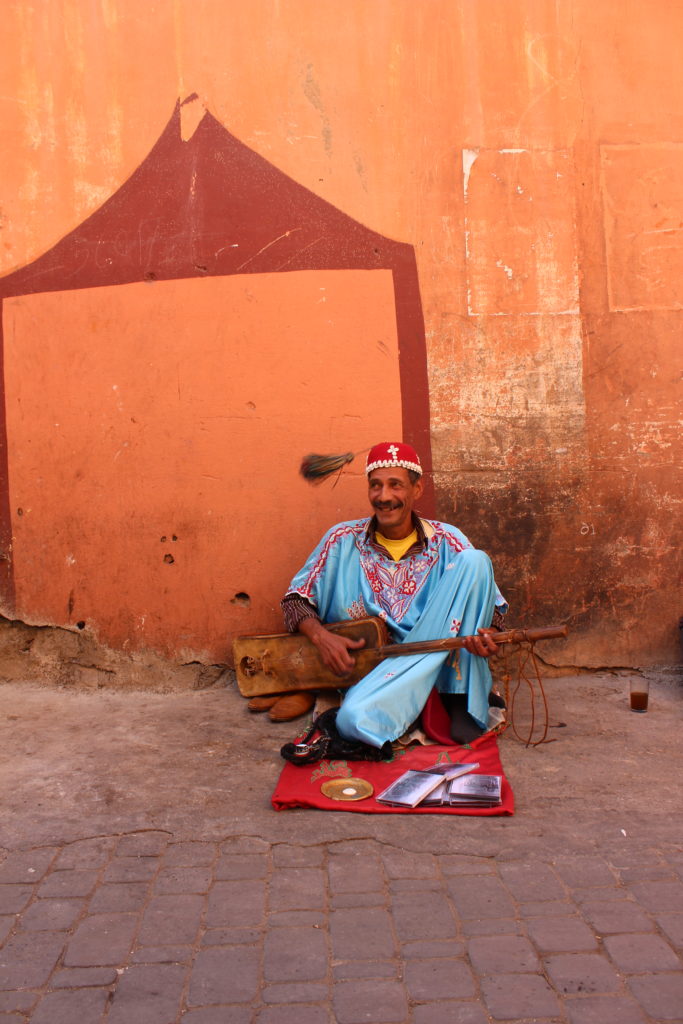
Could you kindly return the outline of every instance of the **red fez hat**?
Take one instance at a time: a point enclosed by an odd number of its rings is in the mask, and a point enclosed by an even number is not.
[[[417,452],[409,445],[399,442],[384,442],[374,446],[367,455],[366,470],[367,474],[378,468],[396,468],[401,467],[422,475],[422,469]]]

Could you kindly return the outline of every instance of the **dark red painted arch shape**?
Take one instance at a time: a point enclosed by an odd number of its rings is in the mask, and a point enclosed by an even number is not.
[[[0,279],[0,386],[3,395],[0,416],[0,542],[2,602],[10,610],[14,605],[4,382],[1,305],[4,297],[156,280],[323,269],[390,269],[393,276],[399,355],[404,439],[419,449],[426,472],[423,505],[429,514],[433,508],[428,388],[424,324],[414,248],[373,232],[286,175],[238,140],[207,111],[189,141],[181,140],[179,102],[166,128],[144,162],[104,205],[34,262]]]

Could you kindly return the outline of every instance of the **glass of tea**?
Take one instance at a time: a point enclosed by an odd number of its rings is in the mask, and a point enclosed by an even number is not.
[[[643,713],[647,711],[648,707],[649,691],[649,680],[638,678],[632,678],[630,681],[630,707],[632,711]]]

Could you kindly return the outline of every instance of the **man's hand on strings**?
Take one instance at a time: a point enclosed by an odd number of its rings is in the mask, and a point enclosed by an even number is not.
[[[355,664],[351,651],[361,648],[366,644],[364,639],[355,640],[333,633],[316,620],[311,618],[303,620],[299,625],[299,631],[305,634],[317,648],[324,665],[337,675],[341,677],[349,674]]]
[[[498,646],[492,638],[498,631],[490,627],[478,628],[478,635],[469,637],[466,640],[464,646],[469,653],[488,658],[494,655],[498,652]]]

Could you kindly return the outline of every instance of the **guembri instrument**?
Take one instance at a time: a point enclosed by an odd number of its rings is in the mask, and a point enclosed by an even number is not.
[[[455,651],[465,646],[466,637],[457,637],[418,642],[392,643],[384,621],[376,616],[330,624],[326,628],[352,640],[365,639],[365,646],[351,652],[356,664],[350,673],[340,678],[324,665],[315,646],[301,633],[293,633],[236,637],[232,644],[238,688],[244,697],[285,693],[293,691],[348,688],[366,675],[380,662],[387,657]],[[517,629],[491,634],[496,645],[531,643],[546,639],[567,637],[568,631],[566,624],[526,629]]]

